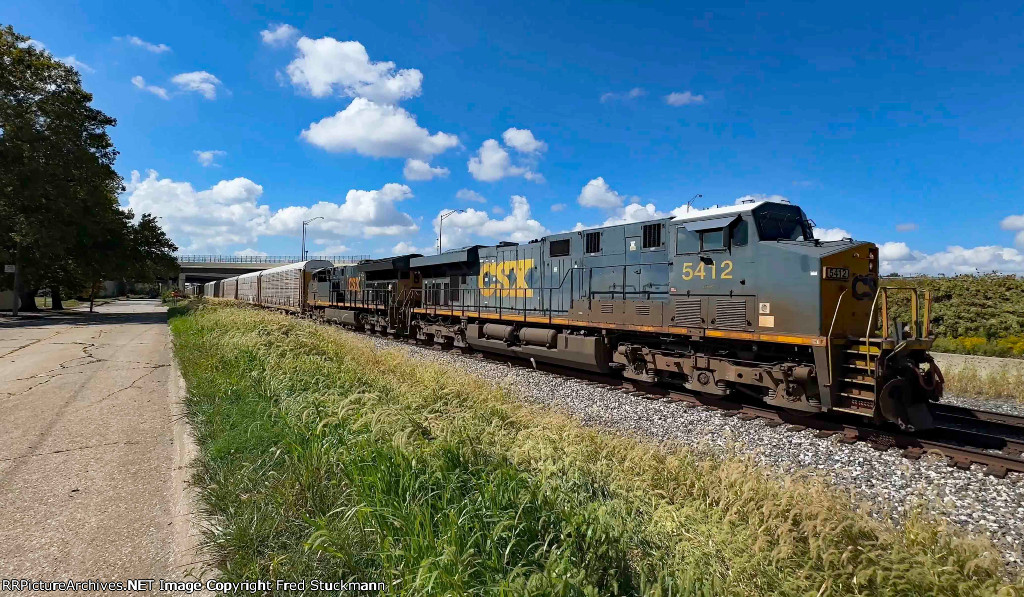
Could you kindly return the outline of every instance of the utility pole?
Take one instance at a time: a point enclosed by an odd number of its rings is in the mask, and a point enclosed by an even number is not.
[[[19,304],[21,297],[21,278],[20,255],[20,241],[16,244],[15,255],[14,288],[14,294],[12,306],[12,316],[17,317],[19,312]]]
[[[325,219],[322,217],[315,217],[308,220],[302,221],[302,241],[301,248],[300,259],[304,261],[306,260],[306,250],[305,246],[306,232],[306,228],[308,224],[316,220]]]
[[[457,213],[461,213],[465,210],[460,209],[458,210],[451,210],[445,213],[440,216],[439,224],[438,239],[438,254],[442,254],[442,233],[443,223],[444,219],[448,217]]]

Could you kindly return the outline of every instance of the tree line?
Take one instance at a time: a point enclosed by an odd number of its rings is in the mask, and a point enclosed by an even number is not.
[[[139,217],[119,205],[119,195],[125,190],[121,176],[113,168],[118,153],[107,132],[117,121],[91,105],[93,96],[83,89],[80,74],[8,26],[0,28],[0,256],[5,264],[17,265],[17,274],[4,273],[0,281],[0,289],[13,289],[21,298],[22,310],[34,310],[36,294],[43,288],[51,290],[55,308],[61,308],[61,296],[80,295],[93,297],[105,280],[147,282],[177,276],[176,248],[152,214],[143,214]]]

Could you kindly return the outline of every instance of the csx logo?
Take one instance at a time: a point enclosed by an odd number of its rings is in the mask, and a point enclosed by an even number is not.
[[[347,286],[349,291],[360,291],[360,279],[355,277],[350,277],[347,282]]]
[[[534,259],[525,259],[514,261],[508,261],[500,263],[482,263],[479,278],[479,285],[482,296],[502,296],[533,297],[533,290],[527,285],[527,272],[533,267]],[[515,278],[510,283],[510,276]]]

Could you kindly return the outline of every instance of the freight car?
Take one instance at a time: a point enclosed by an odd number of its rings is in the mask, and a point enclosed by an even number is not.
[[[812,223],[798,206],[780,202],[756,202],[705,210],[677,217],[555,234],[529,242],[467,247],[431,256],[407,255],[337,267],[325,266],[313,272],[304,302],[305,314],[358,329],[402,335],[437,344],[499,353],[599,372],[616,372],[630,379],[681,386],[695,392],[720,396],[738,394],[803,413],[842,412],[896,423],[907,430],[931,427],[928,403],[942,397],[942,375],[929,354],[928,295],[919,314],[918,292],[911,292],[914,322],[889,322],[887,291],[878,286],[878,251],[875,245],[850,239],[829,242],[813,239]],[[242,291],[244,276],[239,278],[237,299],[261,303]]]

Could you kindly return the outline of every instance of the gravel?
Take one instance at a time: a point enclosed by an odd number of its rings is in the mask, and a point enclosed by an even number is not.
[[[838,436],[818,439],[811,430],[789,432],[785,426],[769,427],[761,420],[744,421],[704,407],[686,407],[657,400],[649,400],[555,374],[533,370],[525,360],[523,368],[453,352],[431,349],[376,336],[372,337],[377,348],[399,348],[414,357],[439,362],[498,382],[526,400],[561,410],[585,424],[618,430],[658,441],[673,441],[709,449],[725,455],[739,452],[752,456],[756,463],[784,474],[802,473],[817,476],[851,492],[851,498],[877,517],[889,517],[896,525],[918,506],[931,516],[947,520],[965,530],[991,537],[1012,567],[1024,567],[1024,475],[1008,475],[1004,480],[985,475],[977,464],[967,471],[948,467],[944,458],[927,456],[917,461],[906,460],[897,449],[880,452],[863,443],[841,444]],[[985,408],[996,410],[997,404],[981,401]],[[949,402],[966,403],[966,398]]]

